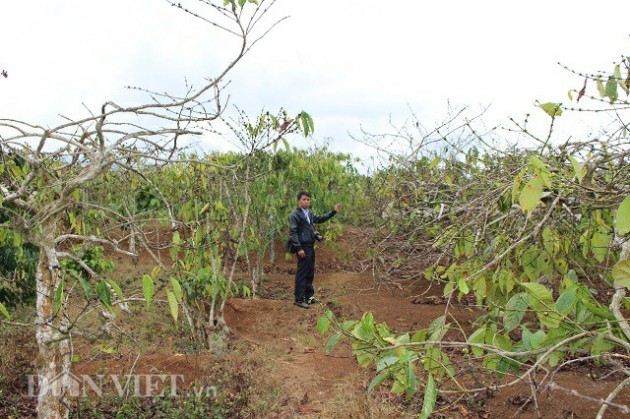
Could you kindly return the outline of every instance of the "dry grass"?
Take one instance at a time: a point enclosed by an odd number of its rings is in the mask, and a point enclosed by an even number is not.
[[[319,349],[322,345],[321,338],[318,333],[314,333],[305,322],[301,322],[297,324],[295,333],[297,346],[296,349],[300,352],[304,352],[307,350],[311,350],[315,348]]]
[[[410,415],[400,411],[382,394],[377,392],[368,393],[361,387],[360,378],[355,376],[346,381],[335,386],[335,397],[326,403],[321,413],[320,417],[325,418],[333,418],[356,419],[372,418],[376,419],[385,418],[394,418],[417,417],[414,415]]]
[[[14,418],[29,417],[34,413],[36,399],[23,397],[27,392],[27,379],[26,374],[33,374],[36,366],[37,349],[35,345],[35,339],[33,330],[0,324],[0,417]]]
[[[241,395],[244,399],[244,405],[238,416],[245,418],[256,418],[269,417],[280,410],[282,405],[282,377],[277,373],[276,364],[271,360],[275,357],[265,348],[249,345],[240,345],[233,354],[233,358],[228,367],[231,370],[224,373],[232,378],[232,383],[238,382],[234,390],[241,391]]]

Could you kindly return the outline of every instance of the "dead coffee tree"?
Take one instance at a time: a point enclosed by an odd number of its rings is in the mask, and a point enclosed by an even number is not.
[[[225,104],[221,96],[228,74],[245,55],[278,21],[262,28],[263,18],[274,1],[233,1],[204,2],[211,10],[209,14],[198,13],[177,3],[171,4],[238,38],[240,46],[224,68],[198,88],[190,88],[184,96],[178,96],[144,90],[150,100],[138,106],[125,107],[110,101],[103,104],[99,110],[81,119],[65,118],[66,122],[52,128],[19,120],[0,118],[0,202],[8,220],[0,225],[0,229],[10,229],[16,237],[39,248],[36,279],[36,317],[34,324],[39,351],[38,369],[39,379],[38,413],[41,417],[58,418],[68,417],[70,397],[70,368],[71,340],[74,324],[68,313],[65,278],[61,262],[66,259],[76,262],[97,282],[98,274],[81,259],[80,252],[94,245],[104,246],[116,252],[129,255],[138,254],[122,246],[122,240],[107,234],[112,225],[127,225],[132,238],[142,245],[147,243],[140,227],[136,225],[133,214],[120,212],[91,200],[88,192],[92,182],[108,171],[119,173],[136,170],[135,164],[165,164],[176,160],[178,147],[182,137],[201,134],[221,115]],[[117,293],[116,286],[101,280],[96,286],[97,294],[106,307],[111,287]],[[92,209],[103,215],[90,225],[75,222],[80,215]]]

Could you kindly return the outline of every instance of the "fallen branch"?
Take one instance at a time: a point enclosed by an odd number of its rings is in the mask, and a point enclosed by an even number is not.
[[[630,384],[630,377],[628,377],[617,386],[608,396],[602,405],[595,419],[602,419],[604,414],[606,410],[609,405],[615,405],[611,403],[618,394],[626,385]],[[622,411],[625,413],[630,413],[630,411],[626,406],[626,410]]]
[[[553,390],[558,390],[572,396],[602,404],[606,406],[610,406],[615,407],[621,410],[625,414],[630,414],[630,407],[608,401],[608,399],[605,400],[600,398],[596,398],[584,395],[580,393],[573,389],[566,388],[559,385],[552,381],[547,387],[548,389]],[[600,418],[599,413],[597,418]],[[628,381],[627,379],[623,382]]]

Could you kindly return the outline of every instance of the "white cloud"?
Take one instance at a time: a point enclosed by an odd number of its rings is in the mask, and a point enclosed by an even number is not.
[[[396,120],[405,121],[410,106],[428,126],[443,118],[447,100],[457,105],[491,105],[488,119],[505,122],[507,114],[521,119],[526,112],[536,113],[533,101],[566,101],[566,91],[580,85],[580,80],[558,67],[557,60],[586,73],[605,69],[628,48],[628,31],[615,17],[629,15],[630,3],[622,1],[530,1],[526,2],[445,0],[438,2],[404,0],[396,2],[345,0],[280,0],[272,12],[275,17],[291,15],[255,47],[231,75],[230,101],[253,115],[264,108],[273,112],[282,106],[294,113],[307,109],[316,119],[316,136],[333,138],[332,146],[344,151],[356,149],[346,132],[359,133],[359,126],[385,130],[390,113]],[[125,103],[138,100],[138,95],[122,89],[127,84],[176,93],[184,91],[184,78],[199,86],[205,76],[214,76],[235,52],[233,40],[201,22],[174,9],[161,0],[60,1],[33,0],[5,5],[2,12],[0,67],[9,71],[9,79],[0,79],[0,115],[53,125],[59,113],[72,115],[83,114],[82,101],[94,109],[110,98]],[[573,125],[568,117],[558,123],[560,127]],[[535,118],[544,122],[545,115],[540,110]]]

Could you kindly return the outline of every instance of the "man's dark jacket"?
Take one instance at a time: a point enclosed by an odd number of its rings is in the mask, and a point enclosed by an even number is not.
[[[331,218],[336,214],[335,210],[320,216],[310,212],[310,216],[312,217],[312,223],[309,223],[301,208],[299,206],[288,216],[290,228],[289,236],[290,236],[288,244],[292,247],[292,252],[297,252],[306,246],[312,247],[314,245],[315,237],[315,230],[312,224],[325,222]]]

